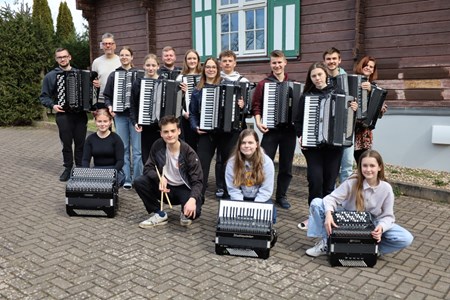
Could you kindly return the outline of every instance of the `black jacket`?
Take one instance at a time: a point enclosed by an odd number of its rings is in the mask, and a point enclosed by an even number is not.
[[[186,143],[180,140],[180,152],[178,160],[180,174],[185,184],[191,191],[190,197],[200,200],[202,199],[203,179],[203,174],[201,165],[198,157],[195,151]],[[157,167],[160,175],[166,162],[166,144],[162,138],[155,141],[151,148],[148,160],[145,164],[143,174],[149,177],[154,181],[159,182],[158,174],[155,168]]]

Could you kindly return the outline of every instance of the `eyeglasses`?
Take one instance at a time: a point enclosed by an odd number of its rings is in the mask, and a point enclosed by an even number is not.
[[[111,46],[115,44],[115,42],[102,42],[102,45],[105,46]]]
[[[57,55],[56,60],[65,60],[69,58],[69,56],[58,56]]]
[[[217,67],[215,66],[211,66],[207,65],[206,64],[205,69],[217,69]]]

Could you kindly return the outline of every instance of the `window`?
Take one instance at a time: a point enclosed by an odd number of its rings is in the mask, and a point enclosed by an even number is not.
[[[203,58],[211,56],[217,57],[220,52],[227,49],[232,50],[240,57],[255,57],[268,56],[271,51],[275,49],[283,50],[288,57],[299,56],[300,26],[300,0],[193,0],[193,11],[192,15],[193,21],[193,46]]]
[[[218,41],[218,48],[219,52],[223,50],[233,50],[238,56],[266,54],[266,22],[266,0],[221,0],[217,10],[217,18],[219,23],[218,30],[220,37]]]

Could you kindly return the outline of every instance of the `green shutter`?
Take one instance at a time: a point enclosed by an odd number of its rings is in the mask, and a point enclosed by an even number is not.
[[[192,0],[192,40],[193,48],[197,50],[203,62],[209,56],[217,57],[217,49],[216,18],[216,0]]]
[[[281,50],[285,53],[286,57],[295,57],[299,55],[300,51],[300,0],[272,0],[268,2],[268,26],[267,30],[268,34],[268,56],[272,50]]]

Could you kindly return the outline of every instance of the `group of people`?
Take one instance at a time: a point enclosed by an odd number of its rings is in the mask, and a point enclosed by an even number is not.
[[[201,64],[199,55],[195,49],[188,50],[184,57],[183,68],[175,67],[176,57],[174,48],[168,46],[162,49],[162,67],[156,54],[148,54],[144,60],[144,78],[178,80],[183,94],[187,93],[187,87],[181,80],[182,75],[200,75],[200,81],[190,96],[190,104],[183,106],[182,117],[164,116],[151,125],[141,125],[138,121],[140,97],[141,77],[135,80],[131,88],[130,107],[120,112],[113,110],[113,98],[115,71],[136,71],[133,62],[133,50],[124,46],[117,56],[114,52],[116,47],[113,35],[108,33],[102,36],[102,47],[105,54],[93,61],[92,68],[99,75],[92,83],[100,89],[100,98],[94,115],[97,131],[86,138],[87,117],[84,111],[65,111],[56,101],[56,73],[73,69],[70,65],[71,56],[68,50],[63,48],[56,49],[54,57],[59,66],[47,74],[44,79],[40,98],[43,105],[57,111],[56,120],[62,145],[64,171],[60,177],[60,181],[67,181],[73,166],[90,167],[92,157],[95,168],[115,168],[118,172],[118,181],[126,190],[134,187],[150,216],[138,225],[143,228],[165,225],[169,218],[160,201],[169,201],[175,205],[181,205],[180,222],[181,226],[188,226],[201,215],[212,159],[216,155],[216,194],[224,199],[275,203],[285,209],[290,209],[287,193],[292,177],[292,165],[297,141],[301,146],[305,95],[323,96],[335,92],[342,92],[328,80],[344,71],[340,66],[341,58],[338,50],[332,47],[323,54],[324,61],[313,63],[308,70],[304,89],[294,122],[269,129],[263,121],[264,83],[269,82],[279,82],[290,81],[285,70],[287,60],[283,52],[276,50],[270,53],[270,72],[255,88],[252,100],[252,113],[256,126],[262,134],[261,143],[257,131],[247,128],[244,116],[240,128],[225,132],[221,130],[203,131],[200,127],[203,88],[216,86],[221,83],[249,82],[235,70],[237,58],[233,51],[225,50],[217,58],[209,57]],[[400,226],[394,224],[392,187],[384,180],[384,166],[380,155],[372,149],[372,134],[370,129],[357,123],[355,149],[331,146],[311,147],[300,147],[307,162],[307,167],[309,218],[299,223],[298,227],[307,231],[307,236],[320,237],[320,241],[305,253],[314,257],[326,253],[325,239],[335,225],[330,217],[332,212],[340,208],[370,212],[375,216],[377,226],[371,235],[381,243],[380,252],[387,253],[404,248],[412,242],[412,235]],[[354,72],[367,76],[368,82],[363,83],[362,88],[370,91],[377,75],[375,58],[363,57]],[[279,156],[279,168],[275,185],[275,169],[273,161],[278,149]],[[241,97],[236,104],[239,110],[244,114],[244,102]],[[356,174],[348,178],[353,170],[353,155],[358,163]],[[335,189],[337,176],[341,172],[339,187]],[[356,112],[357,102],[347,104]],[[75,155],[72,151],[72,141],[75,145]],[[346,151],[350,151],[351,159],[347,157]],[[271,198],[276,186],[275,197]],[[111,130],[114,123],[115,133]]]

